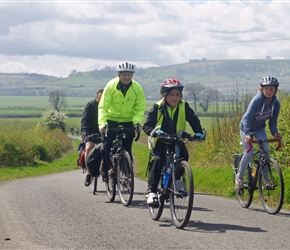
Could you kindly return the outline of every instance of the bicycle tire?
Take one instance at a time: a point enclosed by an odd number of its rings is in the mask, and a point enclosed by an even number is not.
[[[251,167],[248,165],[245,171],[244,177],[243,188],[238,190],[236,190],[236,195],[240,205],[244,208],[248,208],[251,204],[253,199],[254,188],[253,179],[251,175],[252,171],[251,172]]]
[[[98,176],[95,176],[94,181],[94,186],[93,189],[94,187],[93,191],[94,196],[95,195],[97,191],[97,184]]]
[[[158,201],[158,206],[154,205],[148,205],[149,212],[150,216],[154,221],[158,221],[160,218],[162,214],[164,206],[164,198],[161,185],[161,181],[159,181],[157,193]],[[152,169],[154,162],[153,158],[149,163],[147,170],[147,175],[148,179],[150,175],[150,170]],[[163,178],[161,177],[160,179],[162,180]]]
[[[126,150],[122,150],[120,153],[120,158],[119,163],[117,167],[117,183],[118,191],[121,202],[124,206],[129,206],[131,203],[133,197],[134,191],[134,172],[133,170],[131,158],[129,154]]]
[[[261,201],[264,208],[269,214],[277,214],[281,209],[283,204],[284,198],[284,182],[282,172],[280,167],[276,161],[274,159],[270,158],[264,166],[267,170],[263,170],[262,167],[259,172],[258,187]],[[264,180],[264,176],[265,172],[264,171],[268,172],[268,177],[272,185],[268,186],[266,186]]]
[[[112,174],[108,176],[108,178],[105,182],[105,186],[108,197],[110,202],[113,202],[115,200],[116,192],[116,178],[115,173],[112,173]]]
[[[188,163],[183,160],[177,164],[175,171],[176,171],[175,175],[176,179],[181,181],[182,185],[180,190],[178,190],[174,193],[173,181],[175,181],[172,177],[169,184],[170,186],[170,195],[169,193],[170,201],[170,210],[172,221],[176,228],[180,229],[184,228],[187,224],[190,218],[193,207],[194,193],[194,184],[193,175],[190,167]]]

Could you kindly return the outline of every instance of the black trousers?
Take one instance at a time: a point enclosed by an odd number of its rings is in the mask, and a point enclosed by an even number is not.
[[[103,161],[103,171],[107,171],[111,161],[110,160],[110,152],[113,145],[113,142],[116,138],[116,128],[120,125],[124,125],[124,126],[126,133],[126,138],[122,139],[122,145],[124,149],[128,152],[131,158],[131,160],[133,159],[132,154],[132,146],[135,135],[135,133],[133,123],[109,123],[108,121],[108,127],[107,134],[104,140],[104,142],[101,148],[101,153]]]
[[[154,161],[151,171],[150,169],[150,174],[148,182],[148,187],[150,191],[151,192],[156,193],[157,191],[158,183],[160,179],[162,169],[164,165],[166,158],[166,149],[168,146],[170,151],[174,152],[174,143],[169,144],[169,145],[162,142],[158,140],[153,151],[154,153]],[[180,156],[184,158],[187,162],[188,160],[188,152],[186,147],[184,143],[182,142],[181,141],[180,148]]]

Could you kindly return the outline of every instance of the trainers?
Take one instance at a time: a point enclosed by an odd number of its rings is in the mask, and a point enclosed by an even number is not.
[[[244,180],[237,177],[235,179],[235,189],[238,190],[242,189],[243,187],[243,182]]]
[[[89,175],[86,175],[86,178],[84,184],[86,186],[90,186],[91,182],[91,175],[87,174]]]
[[[148,195],[147,202],[148,206],[149,205],[155,204],[153,203],[157,201],[157,194],[155,193],[150,192]]]
[[[268,179],[264,179],[264,183],[266,187],[268,187],[272,186],[272,184],[270,180]]]

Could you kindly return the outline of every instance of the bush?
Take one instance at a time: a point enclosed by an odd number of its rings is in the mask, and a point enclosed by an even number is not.
[[[64,112],[53,110],[47,110],[43,113],[42,117],[44,121],[45,126],[51,130],[57,129],[58,128],[62,130],[64,133],[65,129],[65,120],[67,117]]]
[[[26,166],[33,165],[36,160],[51,161],[62,156],[64,152],[67,152],[71,147],[71,143],[69,139],[66,134],[59,129],[49,130],[43,127],[36,127],[36,129],[23,129],[14,127],[13,129],[9,128],[9,129],[5,128],[0,131],[0,167],[9,166]]]

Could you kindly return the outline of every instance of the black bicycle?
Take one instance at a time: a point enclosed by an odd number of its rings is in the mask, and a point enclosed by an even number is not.
[[[251,204],[253,199],[253,195],[254,191],[258,189],[261,201],[264,208],[269,214],[277,214],[281,209],[283,204],[284,198],[284,182],[282,172],[280,167],[276,161],[272,158],[267,158],[263,147],[265,143],[278,142],[276,150],[279,150],[281,146],[281,140],[277,138],[271,138],[273,139],[259,140],[254,140],[249,144],[248,153],[252,147],[252,143],[258,144],[259,148],[254,154],[253,160],[248,165],[244,177],[243,187],[236,191],[236,195],[240,204],[244,208],[248,208]],[[234,177],[238,172],[239,168],[239,164],[242,158],[243,153],[239,154],[233,154],[233,162],[232,167],[234,171]]]
[[[92,177],[91,182],[93,182],[93,194],[95,195],[97,191],[97,188],[98,178],[100,175],[101,158],[100,149],[100,144],[102,141],[101,134],[99,133],[94,133],[92,134],[86,135],[86,140],[92,140],[98,142],[96,143],[95,144],[95,148],[94,148],[89,152],[87,165],[88,165],[90,173],[91,173]]]
[[[116,190],[116,185],[118,188],[118,192],[121,202],[125,206],[129,206],[132,200],[134,191],[134,172],[130,156],[128,152],[123,148],[122,143],[122,139],[126,138],[128,132],[132,131],[135,128],[131,127],[127,128],[120,124],[117,128],[108,128],[116,131],[116,140],[114,140],[113,145],[111,149],[110,156],[112,167],[112,172],[109,176],[105,183],[106,189],[110,203],[115,200]],[[135,141],[139,140],[140,134],[138,131]]]
[[[165,201],[170,203],[170,210],[173,223],[177,229],[181,229],[186,226],[190,218],[192,210],[194,197],[194,180],[191,168],[186,160],[180,157],[180,146],[183,140],[194,141],[196,140],[201,141],[199,137],[188,134],[184,132],[181,132],[173,135],[163,134],[157,137],[160,139],[165,140],[168,142],[173,142],[175,146],[175,151],[171,152],[167,146],[166,159],[162,170],[157,192],[157,200],[155,200],[153,205],[148,205],[150,215],[153,220],[157,221],[161,217],[163,210]],[[153,151],[154,145],[154,133],[161,128],[158,125],[151,133],[148,138],[148,142],[150,150],[149,158],[146,177],[148,178],[154,162],[154,155]],[[146,192],[146,199],[148,194],[148,189]],[[204,129],[204,135],[206,132]]]

